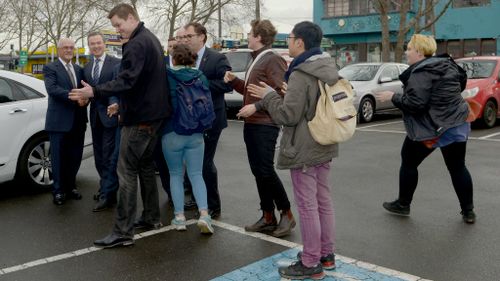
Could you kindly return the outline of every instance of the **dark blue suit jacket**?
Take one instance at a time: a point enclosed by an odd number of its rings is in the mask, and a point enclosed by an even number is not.
[[[53,62],[44,66],[43,70],[45,85],[48,95],[48,105],[45,126],[45,130],[51,132],[69,132],[73,127],[75,121],[77,126],[85,126],[85,123],[88,121],[86,107],[80,107],[77,102],[71,101],[68,97],[69,92],[73,87],[65,66],[58,59]],[[76,73],[77,86],[78,88],[82,87],[80,80],[83,78],[81,67],[73,64],[75,75]]]
[[[225,105],[224,94],[232,91],[232,87],[224,82],[223,79],[226,71],[230,71],[231,69],[229,62],[225,55],[224,55],[207,47],[206,48],[200,63],[199,70],[201,70],[208,80],[215,111],[216,117],[212,127],[213,130],[221,130],[227,126],[227,121]]]
[[[108,105],[115,103],[119,103],[119,98],[115,96],[109,97],[101,97],[97,99],[92,99],[90,109],[90,122],[92,127],[95,127],[96,122],[96,118],[100,118],[100,120],[103,126],[109,128],[118,126],[118,119],[117,115],[111,116],[113,117],[108,117],[107,113],[107,109]],[[109,55],[106,55],[104,63],[101,67],[102,67],[98,82],[95,85],[92,78],[93,64],[94,58],[92,57],[90,61],[86,64],[83,71],[84,75],[84,80],[92,86],[95,86],[110,81],[114,79],[114,67],[118,64],[120,64],[120,59],[113,57]]]

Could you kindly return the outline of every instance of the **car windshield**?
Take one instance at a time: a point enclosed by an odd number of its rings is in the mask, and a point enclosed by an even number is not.
[[[459,65],[466,71],[468,79],[478,79],[487,78],[491,76],[497,62],[492,60],[464,60],[462,61],[457,61],[458,66]]]
[[[348,65],[343,68],[339,71],[339,75],[351,81],[368,81],[372,80],[375,76],[377,72],[380,67],[380,65]]]
[[[250,63],[251,59],[251,53],[249,52],[227,52],[229,53],[225,53],[225,54],[228,59],[231,66],[233,72],[245,72],[247,69]]]

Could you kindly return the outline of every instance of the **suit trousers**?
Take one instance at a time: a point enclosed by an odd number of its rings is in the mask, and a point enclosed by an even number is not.
[[[221,202],[219,193],[218,188],[218,178],[217,169],[215,165],[214,159],[217,147],[218,141],[222,132],[222,129],[209,129],[204,132],[204,138],[205,146],[203,164],[203,177],[206,185],[207,191],[207,198],[208,208],[211,210],[220,210],[221,206]]]
[[[77,187],[76,186],[76,176],[81,164],[83,152],[85,133],[86,128],[85,123],[80,124],[74,124],[72,129],[68,132],[49,132],[49,139],[51,147],[51,160],[53,180],[53,195],[66,193]]]
[[[243,132],[250,166],[252,172],[255,178],[260,199],[260,206],[263,211],[273,211],[276,204],[277,210],[290,210],[290,203],[283,185],[275,170],[274,164],[274,160],[276,144],[280,129],[279,127],[257,124],[251,124],[245,123]]]
[[[145,222],[153,224],[160,222],[159,201],[155,175],[155,169],[153,159],[153,154],[157,139],[158,131],[164,120],[157,120],[146,124],[123,126],[121,130],[120,148],[118,162],[118,171],[119,185],[117,209],[116,217],[113,232],[119,236],[132,238],[134,234],[134,222],[136,218],[137,208],[137,197],[138,177],[141,190],[141,195],[143,203],[143,210],[142,217]]]
[[[96,169],[100,177],[100,185],[99,190],[100,198],[104,199],[115,200],[118,187],[118,178],[116,170],[117,168],[117,157],[113,154],[119,152],[114,149],[117,144],[116,140],[118,132],[118,126],[110,127],[105,127],[97,116],[95,124],[92,128],[92,133],[94,158]]]

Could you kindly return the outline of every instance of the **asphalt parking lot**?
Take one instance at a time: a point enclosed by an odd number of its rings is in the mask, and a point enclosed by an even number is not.
[[[102,250],[92,247],[92,241],[106,235],[112,229],[113,210],[92,214],[92,194],[96,191],[98,182],[92,158],[84,160],[77,181],[84,197],[82,201],[70,201],[62,207],[52,205],[50,193],[27,191],[13,182],[0,185],[0,280],[243,280],[280,280],[275,266],[291,262],[300,247],[300,235],[297,227],[291,236],[280,239],[258,234],[246,234],[241,227],[259,218],[257,191],[250,172],[242,139],[242,122],[232,120],[221,139],[216,159],[219,171],[220,189],[223,204],[222,215],[215,225],[216,234],[209,236],[200,235],[195,225],[190,225],[187,232],[177,232],[168,226],[173,212],[166,202],[165,193],[160,189],[163,229],[138,233],[133,247]],[[465,225],[460,219],[458,203],[440,153],[436,151],[421,166],[419,184],[412,207],[412,215],[407,218],[394,217],[381,208],[381,202],[394,199],[397,194],[397,174],[399,167],[399,151],[405,135],[401,119],[396,116],[382,116],[372,123],[360,125],[354,138],[341,146],[340,156],[333,161],[332,178],[337,224],[337,270],[329,272],[326,280],[498,280],[500,253],[499,225],[500,203],[500,126],[489,130],[474,129],[468,145],[467,163],[474,181],[476,210],[478,218],[476,225]],[[291,197],[291,183],[288,171],[278,171]],[[195,219],[195,212],[187,212],[188,218]]]

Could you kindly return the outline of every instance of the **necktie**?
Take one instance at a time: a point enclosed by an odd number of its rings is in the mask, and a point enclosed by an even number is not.
[[[72,67],[70,63],[68,63],[67,65],[66,63],[66,68],[73,87],[73,88],[77,88],[76,86],[76,82],[73,72],[71,71],[71,67]]]
[[[98,85],[97,84],[99,80],[99,76],[100,64],[99,66],[100,59],[96,59],[95,62],[94,67],[93,74],[92,76],[94,85]]]

